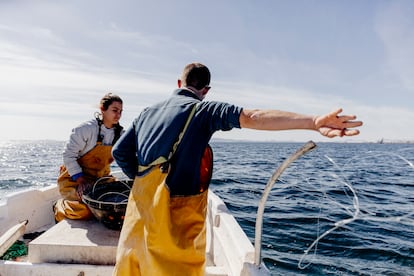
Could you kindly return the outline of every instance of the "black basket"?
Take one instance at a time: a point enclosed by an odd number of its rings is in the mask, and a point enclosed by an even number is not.
[[[91,191],[83,196],[82,200],[89,208],[95,217],[109,229],[120,230],[122,227],[128,201],[128,197],[134,180],[126,180],[124,181],[116,181],[99,184],[96,183]]]

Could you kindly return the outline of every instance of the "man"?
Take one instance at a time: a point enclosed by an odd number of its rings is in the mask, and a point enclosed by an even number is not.
[[[207,201],[207,190],[211,179],[213,159],[211,149],[208,144],[214,132],[218,130],[226,131],[235,128],[247,128],[265,130],[305,129],[318,131],[324,136],[330,137],[358,135],[359,131],[353,128],[363,125],[361,121],[354,121],[356,116],[340,115],[341,109],[322,116],[312,116],[276,110],[250,110],[226,103],[202,101],[210,89],[210,73],[207,67],[199,63],[191,63],[186,66],[178,82],[178,88],[170,98],[144,110],[113,148],[113,155],[117,163],[128,176],[135,179],[130,195],[126,214],[119,242],[114,275],[204,275],[206,238],[205,220]]]

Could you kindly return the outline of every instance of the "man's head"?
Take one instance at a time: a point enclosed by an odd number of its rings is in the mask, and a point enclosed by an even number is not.
[[[188,88],[192,90],[194,89],[198,91],[194,91],[201,99],[204,98],[210,88],[209,86],[210,82],[211,76],[209,69],[204,65],[200,63],[191,63],[186,65],[178,82],[178,87],[184,87]]]
[[[196,88],[197,90],[201,90],[203,88],[209,85],[211,77],[209,69],[204,65],[200,63],[192,63],[187,65],[186,65],[183,71],[180,79],[181,79],[182,86],[186,87],[190,86]]]

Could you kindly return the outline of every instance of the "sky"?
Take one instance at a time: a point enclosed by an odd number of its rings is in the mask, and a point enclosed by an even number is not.
[[[0,141],[15,140],[68,140],[72,128],[94,117],[101,96],[109,92],[117,94],[124,100],[124,112],[120,123],[127,128],[142,109],[170,96],[177,86],[177,80],[185,64],[196,61],[208,65],[212,74],[211,89],[206,99],[227,102],[247,108],[278,109],[313,115],[324,114],[342,106],[345,114],[354,114],[364,122],[360,136],[328,139],[313,131],[274,131],[238,130],[215,133],[215,138],[267,141],[300,141],[375,142],[381,139],[393,141],[414,141],[414,1],[384,0],[347,1],[331,0],[293,0],[289,1],[273,0],[211,0],[139,1],[73,0],[69,1],[49,0],[0,0]]]

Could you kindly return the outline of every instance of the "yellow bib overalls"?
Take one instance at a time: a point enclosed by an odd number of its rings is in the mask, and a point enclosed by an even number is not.
[[[60,168],[60,174],[57,181],[62,198],[57,201],[54,208],[55,214],[55,220],[59,221],[65,218],[74,219],[88,219],[92,217],[92,214],[87,205],[82,202],[77,193],[77,188],[78,184],[72,180],[65,166],[63,164]],[[111,152],[112,146],[108,145],[104,145],[100,142],[97,142],[96,146],[82,157],[77,160],[82,169],[83,175],[86,179],[88,183],[95,183],[97,179],[110,174],[110,164],[112,163],[113,159]]]
[[[213,159],[211,147],[207,146],[201,164],[200,193],[192,196],[171,196],[166,183],[168,172],[164,169],[162,164],[152,166],[144,175],[136,177],[129,197],[128,204],[118,246],[115,269],[112,275],[123,276],[133,276],[142,275],[147,276],[160,275],[179,276],[204,275],[206,247],[206,229],[205,220],[207,209],[207,188],[211,179]]]

